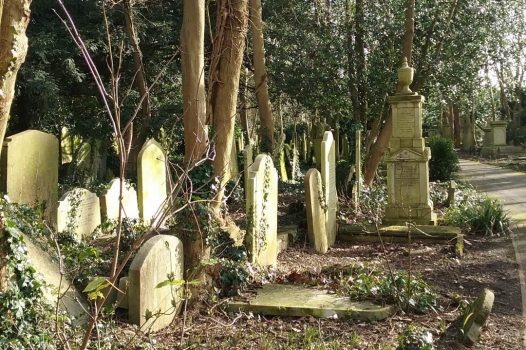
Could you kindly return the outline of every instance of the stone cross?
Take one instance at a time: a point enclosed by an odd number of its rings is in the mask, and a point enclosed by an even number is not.
[[[337,211],[338,201],[336,183],[336,168],[335,145],[333,135],[331,131],[325,131],[323,137],[320,148],[321,158],[321,175],[324,192],[326,206],[327,206],[325,223],[329,246],[333,245],[335,241],[337,232]]]
[[[50,226],[55,227],[58,196],[58,160],[59,145],[56,136],[35,130],[28,130],[5,138],[1,154],[0,181],[0,191],[13,202],[30,206],[40,206],[43,210],[44,217]]]
[[[247,230],[248,247],[252,263],[262,266],[276,265],[278,252],[277,231],[278,178],[277,172],[273,165],[271,157],[266,154],[260,154],[256,158],[252,165],[249,166],[248,171],[246,198]]]
[[[429,167],[428,163],[431,156],[430,148],[426,147],[422,135],[422,105],[425,97],[412,92],[409,88],[413,75],[413,69],[408,66],[405,60],[403,67],[399,69],[398,74],[401,91],[394,96],[389,97],[392,111],[393,131],[386,158],[387,165],[388,201],[384,222],[388,224],[404,224],[409,221],[419,224],[436,224],[436,215],[433,211],[433,204],[430,198],[429,189]]]
[[[159,143],[150,138],[143,146],[138,155],[138,198],[140,217],[147,225],[154,224],[153,219],[157,216],[160,209],[167,198],[167,169],[166,171],[167,162],[165,152]]]

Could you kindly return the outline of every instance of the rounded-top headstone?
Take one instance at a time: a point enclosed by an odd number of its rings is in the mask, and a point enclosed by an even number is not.
[[[488,289],[484,289],[480,296],[469,306],[463,316],[459,336],[462,343],[466,345],[472,345],[478,341],[480,337],[482,329],[486,322],[491,312],[494,301],[494,293]]]

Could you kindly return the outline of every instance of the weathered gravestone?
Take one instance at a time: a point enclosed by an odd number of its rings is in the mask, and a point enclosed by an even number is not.
[[[116,178],[110,182],[110,187],[101,198],[101,208],[103,217],[109,220],[117,220],[119,215],[120,201],[119,202],[120,190],[120,179]],[[137,219],[139,218],[138,202],[136,190],[129,184],[125,181],[123,185],[122,210],[122,218]]]
[[[463,316],[461,327],[459,331],[459,337],[462,343],[466,345],[472,345],[478,341],[480,337],[482,329],[486,322],[491,312],[494,301],[494,293],[488,289],[484,289],[480,296],[467,308]]]
[[[247,231],[248,246],[252,263],[264,266],[275,265],[277,262],[278,246],[277,237],[277,212],[278,190],[278,176],[270,156],[266,154],[261,154],[256,157],[254,162],[248,169],[248,173],[246,197]]]
[[[151,138],[143,146],[138,156],[138,195],[139,211],[141,219],[147,224],[153,224],[152,219],[155,218],[159,210],[167,198],[167,185],[166,162],[166,155],[160,144]]]
[[[388,98],[392,108],[393,130],[386,159],[387,165],[388,201],[386,209],[385,222],[389,224],[404,224],[408,221],[426,225],[436,223],[436,215],[433,211],[433,204],[430,198],[429,187],[429,160],[431,156],[430,148],[426,147],[422,133],[422,105],[425,97],[412,92],[409,88],[413,78],[413,69],[408,66],[405,59],[403,66],[398,71],[399,84],[403,87],[396,95]]]
[[[324,191],[326,210],[326,214],[325,223],[329,246],[333,245],[336,239],[337,231],[337,209],[338,201],[336,185],[336,169],[335,144],[332,132],[326,131],[324,134],[323,140],[321,144],[321,175]]]
[[[55,136],[37,130],[28,130],[6,138],[4,142],[1,157],[0,186],[0,191],[8,196],[12,202],[33,206],[37,205],[42,206],[46,221],[52,226],[56,226],[56,212],[58,196],[58,158],[59,144]]]
[[[81,188],[76,188],[65,193],[62,197],[59,202],[57,213],[57,228],[58,232],[70,232],[78,240],[92,233],[97,226],[101,224],[101,218],[100,201],[96,194]]]
[[[145,331],[156,331],[168,326],[173,320],[177,313],[181,303],[181,286],[170,284],[166,281],[183,281],[184,263],[182,242],[176,236],[160,235],[148,240],[140,249],[131,264],[128,277],[128,312],[130,322],[139,326]]]
[[[312,168],[305,174],[305,186],[306,204],[309,241],[313,244],[316,251],[323,253],[327,252],[329,245],[326,229],[325,220],[326,214],[325,197],[323,192],[321,176],[317,169]]]
[[[227,178],[231,179],[235,179],[240,176],[239,175],[238,154],[237,144],[235,138],[233,138],[231,153],[228,170]]]

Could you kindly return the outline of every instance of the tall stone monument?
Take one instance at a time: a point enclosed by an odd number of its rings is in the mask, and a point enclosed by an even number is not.
[[[426,147],[422,133],[422,108],[424,97],[412,92],[409,87],[413,79],[413,68],[409,67],[405,58],[402,67],[398,71],[398,79],[401,90],[394,96],[389,96],[392,111],[393,129],[386,160],[387,164],[388,200],[384,222],[388,224],[403,224],[408,221],[414,222],[418,224],[436,224],[436,215],[433,211],[433,204],[430,198],[429,189],[429,160],[431,156],[430,148]]]

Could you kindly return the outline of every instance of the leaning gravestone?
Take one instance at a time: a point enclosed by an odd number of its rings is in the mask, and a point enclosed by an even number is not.
[[[151,138],[143,146],[138,156],[138,197],[140,217],[147,224],[156,224],[151,220],[157,216],[159,210],[167,198],[167,185],[166,162],[166,155],[160,144]]]
[[[58,232],[70,232],[77,240],[81,240],[85,236],[90,235],[101,222],[100,201],[96,194],[81,188],[76,188],[65,193],[62,197],[59,202],[57,213],[57,228]]]
[[[103,217],[109,220],[117,220],[119,215],[120,201],[119,203],[120,187],[120,179],[116,178],[110,182],[110,186],[106,193],[101,198],[101,208]],[[137,219],[139,218],[139,212],[138,207],[137,194],[134,188],[130,184],[125,181],[123,185],[122,212],[122,218]]]
[[[485,324],[491,312],[494,301],[494,293],[488,289],[484,289],[482,293],[467,309],[463,316],[461,327],[459,333],[459,337],[462,343],[466,345],[472,345],[478,341],[480,337],[482,328]]]
[[[317,169],[313,168],[306,172],[305,179],[306,209],[307,209],[308,236],[309,240],[317,251],[321,253],[326,253],[329,247],[328,239],[326,230],[325,219],[326,211],[325,213],[324,197],[321,176]]]
[[[140,249],[131,264],[128,277],[128,305],[129,321],[141,327],[143,331],[153,332],[170,325],[176,315],[181,304],[181,287],[173,284],[159,285],[168,280],[182,282],[184,269],[183,264],[183,244],[176,236],[160,235],[148,240]]]
[[[1,155],[0,190],[3,194],[7,195],[12,202],[33,206],[41,204],[44,209],[44,217],[51,226],[56,226],[56,208],[58,197],[58,156],[59,144],[55,136],[36,130],[28,130],[6,138],[4,142]]]
[[[277,212],[278,190],[278,175],[270,156],[266,154],[261,154],[256,157],[254,162],[248,169],[247,189],[246,194],[247,232],[248,246],[252,263],[264,266],[275,265],[277,262],[278,249],[277,234]]]
[[[332,132],[326,131],[323,136],[323,140],[321,144],[321,172],[322,184],[323,184],[326,209],[325,223],[329,246],[333,245],[336,239],[337,229],[337,208],[338,202],[336,184],[336,169],[335,144]]]

